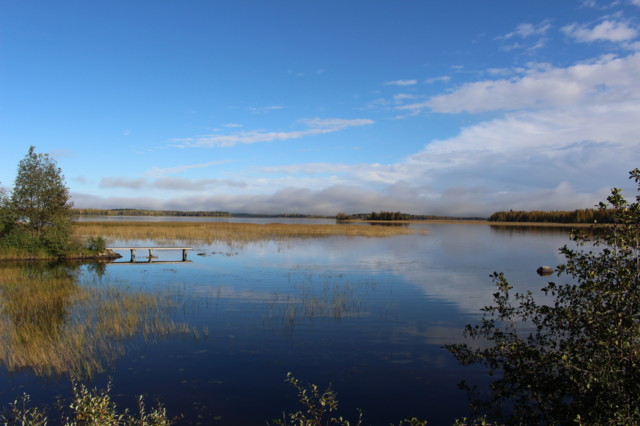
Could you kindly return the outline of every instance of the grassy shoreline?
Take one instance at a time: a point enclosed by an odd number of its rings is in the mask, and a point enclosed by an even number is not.
[[[231,222],[179,222],[175,221],[155,222],[129,221],[87,221],[74,223],[74,237],[79,240],[98,237],[125,240],[178,240],[209,243],[220,242],[231,244],[242,244],[259,241],[335,237],[353,237],[382,238],[397,235],[428,234],[428,230],[411,228],[403,225],[416,224],[487,225],[508,228],[536,227],[545,228],[584,228],[592,225],[581,223],[574,224],[537,222],[496,222],[485,220],[434,219],[430,220],[378,221],[350,220],[337,224],[290,224],[276,223],[262,224]],[[0,249],[0,261],[19,260],[110,260],[109,254],[85,252],[71,253],[62,257],[55,257],[45,253],[29,253],[13,248],[4,250]],[[366,224],[391,226],[365,226]]]
[[[398,235],[406,235],[426,232],[402,227],[366,226],[354,224],[337,224],[323,225],[301,224],[284,224],[278,223],[262,224],[223,222],[133,222],[88,221],[75,223],[75,237],[81,237],[102,236],[106,238],[127,239],[156,239],[240,243],[270,240],[282,240],[300,238],[318,238],[334,236],[355,237],[368,237],[377,238]]]

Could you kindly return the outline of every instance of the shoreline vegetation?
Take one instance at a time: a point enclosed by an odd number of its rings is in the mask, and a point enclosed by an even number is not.
[[[142,240],[157,239],[214,242],[225,242],[229,244],[271,240],[284,240],[298,238],[317,238],[333,236],[356,237],[385,237],[395,235],[404,235],[418,233],[427,233],[423,230],[414,230],[407,227],[397,226],[365,226],[354,224],[285,224],[277,223],[263,224],[224,222],[134,222],[88,221],[75,223],[75,236],[79,238],[94,237],[98,235],[108,239]]]

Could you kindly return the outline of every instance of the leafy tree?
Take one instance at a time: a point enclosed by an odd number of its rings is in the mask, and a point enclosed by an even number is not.
[[[72,220],[71,211],[73,204],[70,200],[69,191],[65,184],[61,170],[53,159],[47,154],[39,154],[35,152],[35,147],[31,146],[27,155],[20,161],[14,187],[4,209],[3,220],[4,224],[3,237],[10,239],[14,246],[31,247],[43,247],[53,254],[62,255],[70,244]]]
[[[477,340],[476,344],[455,344],[445,346],[464,365],[480,363],[499,378],[492,382],[488,397],[474,400],[480,409],[510,424],[640,424],[640,194],[632,204],[624,199],[619,189],[614,188],[606,203],[600,203],[599,210],[612,216],[614,225],[594,224],[589,232],[576,233],[571,236],[580,249],[560,248],[567,262],[557,268],[558,276],[566,275],[569,281],[564,284],[548,283],[541,291],[552,299],[546,303],[536,300],[531,292],[511,294],[512,288],[503,274],[495,272],[492,276],[497,285],[493,306],[486,307],[480,324],[466,327],[465,336]],[[640,191],[640,170],[636,169],[629,173]]]

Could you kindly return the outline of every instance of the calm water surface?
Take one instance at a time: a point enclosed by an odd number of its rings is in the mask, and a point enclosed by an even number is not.
[[[331,386],[338,393],[342,415],[356,419],[356,407],[364,410],[367,424],[389,424],[413,416],[430,420],[430,424],[450,424],[454,418],[468,415],[466,395],[456,387],[462,379],[478,383],[485,381],[484,371],[460,367],[441,345],[460,341],[463,325],[480,319],[479,308],[491,303],[494,289],[489,273],[502,270],[518,290],[541,288],[547,281],[535,273],[537,266],[562,263],[557,249],[568,242],[567,232],[555,230],[519,231],[479,225],[427,224],[428,234],[380,238],[330,238],[254,243],[240,246],[202,245],[180,241],[174,244],[193,246],[188,263],[108,264],[103,268],[81,265],[77,279],[80,286],[119,286],[131,292],[160,295],[171,302],[165,311],[175,322],[188,325],[190,332],[143,338],[140,333],[121,341],[121,353],[105,365],[105,372],[93,376],[89,383],[102,387],[111,378],[116,401],[121,407],[134,406],[136,394],[163,401],[170,414],[184,413],[184,423],[225,425],[262,424],[298,408],[296,393],[284,380],[288,371],[305,382]],[[66,374],[37,375],[29,368],[10,371],[4,365],[0,373],[0,402],[4,407],[22,392],[28,392],[36,403],[52,403],[56,397],[69,397],[70,381]],[[110,245],[149,245],[149,241],[110,241]],[[156,252],[162,260],[178,260],[179,252]],[[66,319],[70,321],[76,313],[70,306]]]

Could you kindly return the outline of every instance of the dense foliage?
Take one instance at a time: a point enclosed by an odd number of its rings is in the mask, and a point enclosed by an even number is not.
[[[493,306],[485,307],[481,324],[466,327],[465,335],[476,342],[448,345],[447,349],[463,364],[482,363],[497,379],[491,384],[489,397],[475,400],[480,409],[510,424],[640,424],[640,252],[640,194],[632,204],[624,199],[619,189],[614,188],[606,203],[600,203],[599,211],[613,218],[614,225],[594,224],[590,232],[571,235],[580,249],[560,248],[567,262],[557,268],[558,276],[566,275],[569,281],[564,284],[548,283],[541,291],[552,301],[543,303],[530,292],[512,294],[512,288],[502,274],[494,272],[493,277],[497,285]],[[640,189],[640,170],[635,169],[630,174]]]
[[[159,403],[149,410],[146,406],[143,396],[138,396],[138,414],[133,414],[127,409],[121,412],[110,395],[111,389],[109,382],[106,390],[90,389],[84,385],[73,382],[73,398],[58,420],[49,418],[47,413],[44,409],[37,407],[32,407],[30,403],[30,395],[24,394],[15,400],[9,408],[0,413],[0,422],[5,425],[16,425],[45,426],[52,423],[67,426],[97,425],[150,426],[167,426],[175,423],[167,416],[166,409]]]
[[[61,171],[57,166],[55,161],[46,154],[37,154],[32,145],[24,159],[20,161],[14,186],[10,195],[0,198],[0,244],[5,248],[14,248],[30,253],[46,254],[60,256],[68,251],[71,243],[72,227],[71,209],[73,205]]]
[[[531,222],[554,223],[611,223],[613,219],[609,210],[595,209],[578,209],[571,211],[524,211],[514,210],[495,212],[489,217],[489,221],[500,222]]]
[[[374,211],[370,213],[363,213],[347,214],[343,212],[337,213],[335,217],[338,222],[342,221],[357,220],[380,221],[395,221],[418,220],[486,220],[486,217],[455,217],[431,215],[418,215],[399,212],[382,211],[376,212]]]

